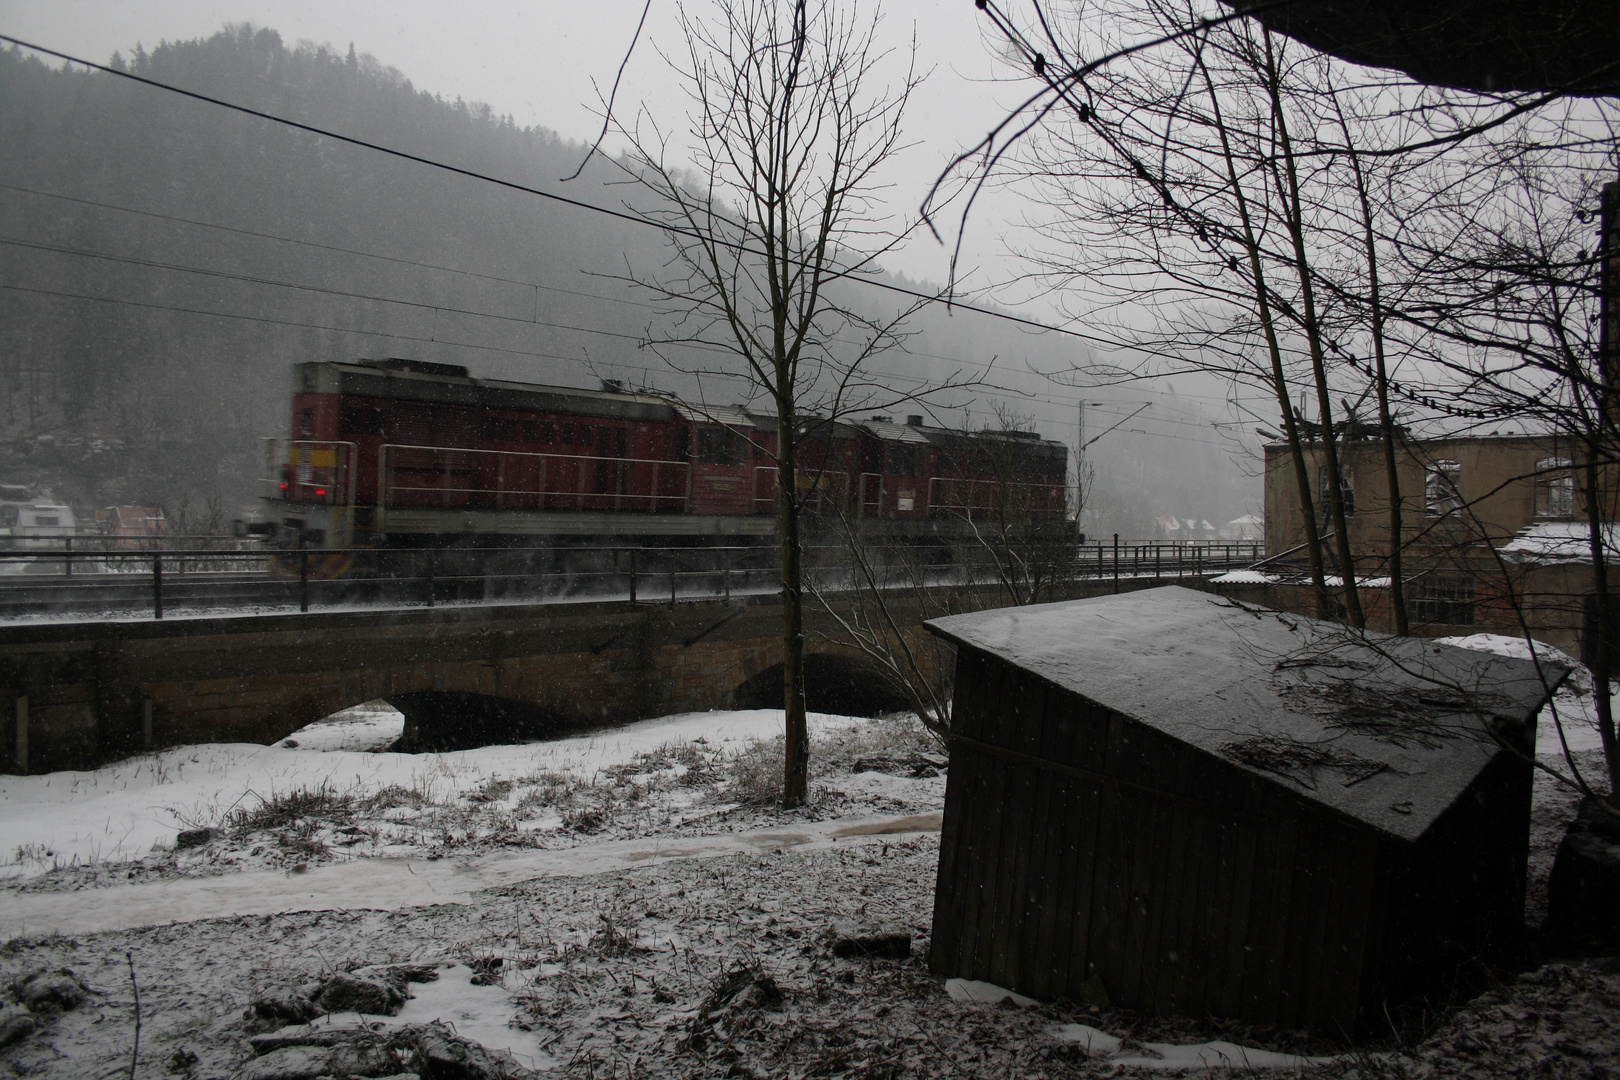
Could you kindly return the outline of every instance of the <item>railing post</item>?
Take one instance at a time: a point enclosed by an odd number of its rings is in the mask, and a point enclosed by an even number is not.
[[[630,557],[629,586],[630,601],[633,606],[637,601],[638,548],[630,548]]]
[[[429,548],[427,553],[426,576],[426,606],[430,608],[434,607],[435,601],[435,549]]]
[[[731,593],[730,588],[730,547],[720,549],[721,550],[723,593],[724,599],[729,602]]]
[[[299,577],[300,613],[307,613],[309,609],[309,568],[308,551],[301,548],[299,552]]]
[[[162,562],[161,553],[154,552],[153,559],[153,577],[152,581],[154,610],[154,620],[161,620],[163,616],[162,581]]]
[[[676,605],[677,571],[675,562],[672,559],[670,573],[670,605],[673,610]]]
[[[1118,595],[1119,589],[1119,577],[1120,573],[1119,558],[1119,533],[1113,534],[1113,593]]]
[[[72,548],[72,535],[64,537],[64,570],[66,576],[71,577],[73,571]]]
[[[1154,547],[1155,553],[1154,567],[1155,569],[1155,579],[1162,579],[1162,545],[1156,542]]]

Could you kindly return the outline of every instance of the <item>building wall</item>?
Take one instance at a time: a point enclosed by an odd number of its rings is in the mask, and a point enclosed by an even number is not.
[[[1431,555],[1485,538],[1501,542],[1536,520],[1533,477],[1537,461],[1553,457],[1574,458],[1571,447],[1550,436],[1500,436],[1412,441],[1401,448],[1398,457],[1398,480],[1402,495],[1404,540]],[[1348,522],[1360,573],[1373,573],[1388,555],[1391,537],[1389,522],[1390,495],[1381,442],[1370,440],[1339,444],[1341,463],[1354,498],[1355,512]],[[1265,512],[1267,555],[1276,555],[1305,543],[1305,529],[1293,462],[1286,445],[1266,446]],[[1440,460],[1456,461],[1461,467],[1457,488],[1465,509],[1449,516],[1425,514],[1425,469]],[[1318,520],[1323,516],[1322,447],[1318,444],[1306,448],[1312,495]]]
[[[1492,550],[1526,527],[1543,522],[1585,520],[1579,477],[1575,477],[1567,514],[1538,514],[1536,464],[1549,458],[1575,459],[1570,443],[1548,436],[1500,436],[1413,441],[1400,448],[1398,471],[1403,509],[1403,577],[1406,583],[1410,632],[1417,636],[1446,636],[1485,632],[1521,635],[1528,626],[1533,637],[1581,656],[1585,596],[1592,590],[1590,566],[1525,566],[1500,562]],[[1393,616],[1386,576],[1391,543],[1390,498],[1381,442],[1371,440],[1340,444],[1341,461],[1356,509],[1348,524],[1368,627],[1392,631]],[[1305,529],[1293,463],[1285,444],[1266,447],[1266,544],[1268,557],[1281,555],[1305,544]],[[1428,466],[1443,459],[1458,463],[1458,510],[1444,514],[1429,513],[1425,483]],[[1316,615],[1314,597],[1308,582],[1279,584],[1272,599],[1285,609]],[[1306,448],[1314,509],[1320,522],[1325,511],[1321,445]],[[1604,491],[1604,517],[1614,519],[1613,492]],[[1286,564],[1302,569],[1307,557],[1299,551]],[[1328,572],[1335,573],[1330,550]]]

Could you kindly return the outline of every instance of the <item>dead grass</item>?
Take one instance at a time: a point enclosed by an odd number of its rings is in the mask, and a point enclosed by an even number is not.
[[[269,830],[286,830],[313,820],[338,821],[348,822],[357,808],[353,794],[337,791],[324,781],[313,788],[300,788],[267,798],[250,792],[248,797],[259,799],[256,806],[236,806],[226,813],[223,827],[238,835]]]
[[[432,800],[418,789],[405,787],[395,784],[383,788],[364,799],[361,803],[362,808],[369,811],[382,811],[398,808],[421,809],[434,804]]]
[[[491,778],[474,791],[467,793],[464,797],[468,802],[482,804],[504,801],[512,792],[514,785],[512,780],[501,778]]]
[[[851,772],[858,763],[876,760],[896,762],[938,755],[939,745],[914,715],[908,713],[886,716],[812,735],[810,751],[810,780]],[[780,801],[785,739],[781,735],[772,739],[754,741],[725,761],[732,783],[723,796],[728,800],[750,806],[772,805]],[[816,805],[822,795],[812,786],[810,805]]]

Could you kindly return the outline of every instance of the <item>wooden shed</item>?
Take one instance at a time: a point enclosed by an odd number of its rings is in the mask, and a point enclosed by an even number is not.
[[[1146,1011],[1239,1018],[1350,1036],[1363,1023],[1421,997],[1443,994],[1461,967],[1512,945],[1522,932],[1530,802],[1535,716],[1549,691],[1531,663],[1251,608],[1205,593],[1167,587],[1124,595],[948,617],[927,625],[958,645],[951,757],[932,939],[931,967],[939,974],[986,980],[1035,997],[1091,1000],[1103,989],[1114,1004]]]

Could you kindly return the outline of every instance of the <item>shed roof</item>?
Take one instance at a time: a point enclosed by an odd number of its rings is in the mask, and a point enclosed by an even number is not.
[[[1530,663],[1410,638],[1399,638],[1247,606],[1208,593],[1169,587],[1120,595],[951,616],[926,623],[934,633],[1001,658],[1061,687],[1396,838],[1415,842],[1502,750],[1485,725],[1522,734],[1550,692]],[[1568,671],[1551,667],[1547,683],[1554,687]]]

